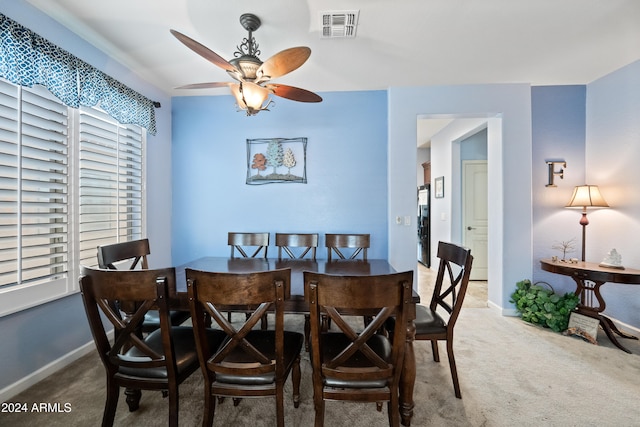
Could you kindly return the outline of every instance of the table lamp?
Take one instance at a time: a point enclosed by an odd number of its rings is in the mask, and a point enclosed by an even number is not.
[[[585,261],[585,245],[586,227],[589,223],[587,216],[587,208],[606,207],[610,207],[608,205],[600,193],[597,185],[582,185],[575,187],[571,199],[565,207],[582,208],[582,216],[579,223],[582,225],[582,261]]]

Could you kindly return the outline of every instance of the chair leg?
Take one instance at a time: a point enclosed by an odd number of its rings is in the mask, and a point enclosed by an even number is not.
[[[328,331],[330,328],[330,321],[329,317],[325,315],[321,315],[321,319],[322,321],[321,326],[321,330],[324,331]]]
[[[179,386],[175,385],[169,389],[169,427],[178,427],[179,403],[179,398],[178,387]]]
[[[107,381],[107,395],[104,412],[103,414],[102,427],[109,427],[113,426],[115,418],[118,401],[119,397],[119,393],[120,387],[108,378]]]
[[[457,373],[453,349],[453,339],[447,339],[447,351],[449,362],[453,383],[455,395],[457,398],[461,399],[461,393]]]
[[[325,403],[323,395],[323,384],[321,376],[315,369],[312,373],[313,381],[313,398],[315,414],[315,420],[314,427],[324,427],[324,417]]]
[[[373,318],[373,316],[363,316],[363,325],[365,328],[372,322]]]
[[[316,400],[315,405],[314,403],[315,409],[315,421],[314,426],[317,427],[324,427],[324,420],[325,402],[321,395],[320,398]]]
[[[276,385],[276,407],[277,427],[284,427],[284,381],[279,381]]]
[[[293,387],[293,396],[294,408],[298,408],[300,404],[300,384],[301,380],[300,359],[299,355],[294,362],[292,369],[292,374],[291,372]]]
[[[399,391],[397,388],[392,388],[390,395],[390,399],[388,402],[387,408],[388,412],[389,426],[394,427],[399,427],[400,423],[399,402],[399,397],[398,399]]]
[[[141,398],[141,390],[135,389],[126,388],[125,391],[126,398],[126,402],[128,405],[130,413],[136,411],[139,407],[139,402]]]
[[[305,320],[304,321],[304,326],[305,346],[305,351],[309,353],[309,347],[310,327],[310,315],[306,314],[307,315],[304,315]]]
[[[433,358],[435,362],[439,362],[440,361],[439,357],[438,344],[437,340],[431,340],[431,344],[432,348]]]
[[[211,385],[205,380],[205,399],[203,419],[202,427],[213,427],[213,421],[214,417],[216,402],[216,396],[211,394]]]

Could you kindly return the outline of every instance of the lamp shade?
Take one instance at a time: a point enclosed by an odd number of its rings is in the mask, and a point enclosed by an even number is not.
[[[583,185],[581,186],[576,186],[572,196],[566,207],[573,207],[585,209],[589,207],[609,207],[609,206],[602,196],[597,185]]]
[[[237,104],[240,109],[247,111],[247,115],[254,115],[261,111],[266,110],[269,103],[264,104],[270,94],[269,90],[261,86],[251,82],[243,82],[239,84],[231,84],[229,85],[233,94],[236,99]]]

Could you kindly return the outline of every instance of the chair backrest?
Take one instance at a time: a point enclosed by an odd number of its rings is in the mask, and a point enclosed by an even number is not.
[[[147,257],[150,253],[149,239],[143,239],[113,244],[98,246],[97,250],[98,266],[102,269],[118,269],[114,264],[123,261],[132,260],[127,269],[133,270],[139,267],[143,269],[148,269],[148,264]]]
[[[341,259],[347,259],[340,249],[348,248],[353,250],[348,259],[355,259],[360,253],[365,261],[367,258],[367,250],[370,246],[370,234],[325,234],[325,245],[328,251],[328,260],[332,260],[332,251]]]
[[[276,233],[275,240],[276,238],[276,245],[278,248],[278,259],[282,259],[282,254],[283,250],[291,259],[303,259],[308,254],[310,254],[312,260],[316,260],[316,252],[318,244],[318,233]],[[300,253],[297,256],[292,249],[290,249],[295,247],[302,248]]]
[[[260,252],[263,251],[262,257],[266,259],[269,242],[269,233],[256,233],[234,232],[228,232],[228,244],[231,248],[231,258],[235,258],[235,249],[239,252],[243,258],[256,258]],[[250,256],[248,256],[243,247],[244,246],[257,247],[254,253]]]
[[[203,372],[208,376],[211,372],[224,375],[254,376],[274,373],[278,379],[284,377],[284,300],[290,298],[290,269],[273,270],[253,273],[218,273],[186,269],[187,286],[197,349]],[[275,309],[275,346],[276,361],[266,356],[261,349],[249,343],[246,338],[265,314],[271,308]],[[205,314],[211,317],[214,327],[220,327],[229,337],[216,351],[201,343],[206,343],[206,332]],[[239,306],[253,311],[242,326],[238,327],[230,323],[222,311],[227,311],[234,306]],[[228,356],[234,352],[234,361],[227,360]],[[238,353],[243,354],[239,361]]]
[[[449,314],[448,327],[452,328],[456,321],[460,311],[467,290],[473,259],[470,249],[446,242],[439,242],[438,247],[437,255],[440,260],[435,284],[430,306],[431,310],[437,310],[439,306]]]
[[[304,272],[305,298],[310,304],[311,343],[314,386],[323,383],[326,376],[352,384],[344,389],[345,395],[364,381],[381,381],[389,386],[398,384],[405,348],[408,308],[411,302],[413,271],[375,276],[342,276],[308,272]],[[345,337],[344,348],[323,348],[322,315],[327,315]],[[368,345],[389,339],[377,333],[391,315],[396,319],[390,355],[384,359]],[[362,332],[356,332],[340,312],[350,315],[366,315],[375,316]],[[374,393],[369,401],[377,401],[379,394]],[[352,392],[367,394],[366,390],[357,391]],[[376,345],[377,350],[385,345]]]
[[[165,368],[169,377],[175,376],[176,370],[175,355],[170,330],[171,325],[169,315],[169,282],[175,290],[175,268],[148,270],[125,271],[96,269],[82,266],[81,270],[80,285],[83,300],[91,331],[100,357],[107,370],[112,373],[121,369],[150,369]],[[162,351],[150,348],[139,336],[139,330],[146,314],[151,309],[157,309],[159,313],[162,338]],[[107,334],[113,328],[115,332],[113,342],[109,339]],[[103,318],[110,323],[103,323]]]

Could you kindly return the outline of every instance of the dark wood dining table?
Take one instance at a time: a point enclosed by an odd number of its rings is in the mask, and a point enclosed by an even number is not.
[[[285,309],[286,313],[309,314],[309,306],[304,296],[304,271],[310,271],[338,275],[378,275],[395,273],[396,271],[387,260],[381,259],[355,260],[333,260],[283,259],[208,257],[203,257],[176,267],[176,283],[177,299],[179,307],[188,307],[185,269],[188,268],[212,272],[225,272],[246,273],[288,268],[291,268],[291,297],[285,303]],[[410,427],[414,405],[413,395],[416,373],[415,355],[413,345],[415,337],[415,304],[421,299],[414,289],[412,301],[414,304],[409,314],[405,355],[401,377],[399,401],[402,424]]]

